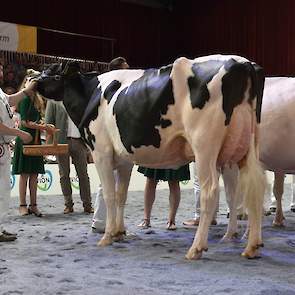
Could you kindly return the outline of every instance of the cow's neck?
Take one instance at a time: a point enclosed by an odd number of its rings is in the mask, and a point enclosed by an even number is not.
[[[98,83],[97,77],[79,75],[79,76],[66,82],[65,81],[64,96],[63,102],[68,113],[71,118],[76,126],[79,126],[81,119],[83,116],[91,96]]]

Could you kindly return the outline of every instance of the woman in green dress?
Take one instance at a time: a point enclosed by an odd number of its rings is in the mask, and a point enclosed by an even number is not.
[[[179,205],[180,199],[180,190],[179,181],[190,180],[190,175],[189,166],[188,164],[180,167],[176,170],[172,169],[154,169],[142,167],[138,167],[138,172],[142,173],[147,177],[144,194],[144,220],[137,226],[144,228],[150,227],[150,219],[152,207],[155,199],[156,187],[159,180],[168,181],[169,189],[170,193],[169,194],[169,216],[167,224],[167,230],[176,230],[175,219],[177,210]]]
[[[15,142],[14,155],[12,163],[12,174],[20,174],[19,185],[19,192],[20,204],[19,211],[21,216],[32,214],[42,218],[42,214],[38,209],[36,200],[37,196],[37,178],[39,173],[45,174],[43,156],[28,156],[23,154],[23,146],[24,144],[21,138],[17,137]],[[37,136],[38,144],[41,144],[40,132],[45,130],[51,132],[51,126],[47,126],[41,122],[41,117],[44,113],[44,103],[42,98],[32,91],[33,92],[27,93],[26,97],[19,103],[17,108],[20,115],[20,129],[24,131],[29,132],[32,136],[33,140],[34,141],[28,144],[33,144],[35,141],[35,136]],[[27,183],[29,183],[30,199],[30,205],[27,207],[26,199]],[[26,81],[26,77],[25,79],[20,89],[24,88]]]

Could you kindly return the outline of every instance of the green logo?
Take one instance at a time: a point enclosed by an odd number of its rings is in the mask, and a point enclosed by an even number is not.
[[[189,180],[185,180],[180,182],[182,183],[180,184],[187,185],[189,182]]]
[[[72,188],[79,190],[79,179],[77,175],[74,177],[70,177],[71,184]]]
[[[50,188],[52,184],[52,179],[53,179],[51,171],[47,170],[46,169],[45,174],[39,175],[37,182],[37,186],[39,190],[44,191],[48,191]]]

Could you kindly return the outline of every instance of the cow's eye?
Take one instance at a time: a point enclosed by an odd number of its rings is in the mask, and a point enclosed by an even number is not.
[[[59,75],[55,75],[54,78],[57,82],[58,81],[61,79],[61,76]]]

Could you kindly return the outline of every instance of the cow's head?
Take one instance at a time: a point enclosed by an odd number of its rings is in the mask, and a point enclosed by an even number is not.
[[[40,75],[34,78],[35,81],[37,81],[37,90],[40,94],[46,98],[51,99],[58,101],[63,100],[64,96],[64,87],[67,80],[73,79],[78,76],[79,70],[79,64],[76,62],[68,62],[66,63],[52,64],[42,71]]]

